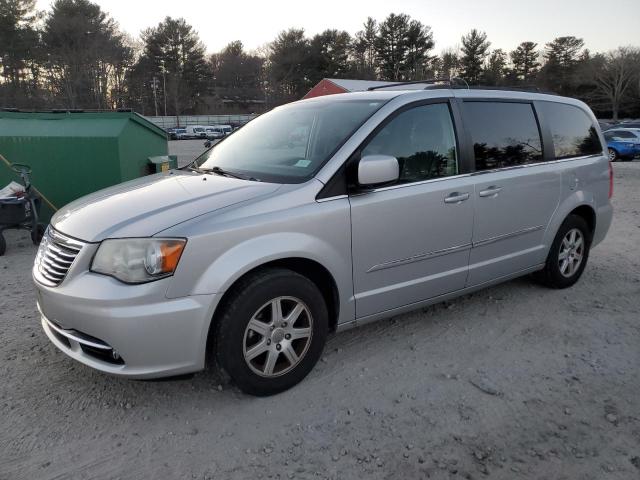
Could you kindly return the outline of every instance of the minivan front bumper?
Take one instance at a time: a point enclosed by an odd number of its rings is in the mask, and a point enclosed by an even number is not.
[[[52,343],[70,357],[88,366],[107,373],[132,378],[153,378],[190,373],[204,368],[208,330],[213,311],[219,299],[219,295],[200,295],[171,299],[166,298],[165,293],[170,278],[142,285],[125,285],[110,277],[87,272],[67,280],[57,287],[48,287],[36,282],[38,293],[38,309],[41,315],[42,327]]]

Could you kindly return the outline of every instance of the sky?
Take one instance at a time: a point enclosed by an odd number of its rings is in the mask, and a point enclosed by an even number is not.
[[[361,29],[367,15],[381,21],[390,13],[405,13],[431,27],[434,34],[436,52],[460,45],[460,36],[475,27],[486,32],[493,47],[511,51],[522,41],[535,41],[541,46],[558,36],[573,35],[584,39],[587,48],[593,51],[605,51],[624,45],[640,45],[640,0],[616,0],[615,8],[607,6],[606,0],[510,0],[459,0],[447,2],[442,0],[369,0],[365,1],[343,0],[223,0],[214,1],[200,0],[91,0],[97,3],[118,22],[122,30],[137,39],[141,30],[158,24],[165,16],[182,17],[196,29],[209,54],[219,51],[232,40],[241,40],[248,51],[260,48],[275,38],[280,31],[293,27],[304,29],[309,36],[330,28],[345,30],[352,34]],[[47,10],[54,0],[38,0],[38,9]]]

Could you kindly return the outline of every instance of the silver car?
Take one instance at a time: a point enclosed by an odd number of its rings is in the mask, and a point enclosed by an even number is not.
[[[320,356],[328,334],[442,301],[530,273],[554,289],[576,284],[586,265],[590,250],[604,238],[612,220],[612,177],[603,136],[588,106],[570,98],[513,91],[428,88],[421,90],[390,89],[319,97],[289,104],[262,115],[216,145],[187,168],[153,175],[100,191],[69,204],[55,215],[37,254],[33,270],[43,327],[50,340],[67,355],[100,371],[132,378],[152,378],[199,371],[214,359],[244,392],[264,396],[285,390],[305,378]]]

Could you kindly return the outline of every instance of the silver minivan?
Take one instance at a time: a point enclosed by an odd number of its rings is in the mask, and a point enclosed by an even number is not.
[[[426,306],[530,273],[549,288],[571,287],[582,275],[590,250],[605,237],[612,219],[612,174],[602,135],[590,108],[577,100],[546,94],[485,89],[431,88],[416,90],[392,88],[314,98],[282,106],[264,114],[213,147],[186,168],[145,177],[91,194],[66,206],[54,216],[39,249],[33,269],[43,327],[50,340],[67,355],[100,371],[132,378],[152,378],[198,371],[214,359],[243,391],[260,396],[282,391],[301,381],[318,361],[329,333]]]

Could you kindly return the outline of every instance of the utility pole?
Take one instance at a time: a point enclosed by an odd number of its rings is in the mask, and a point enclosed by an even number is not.
[[[167,108],[166,87],[166,73],[164,60],[162,60],[161,63],[162,72],[163,80],[163,89],[164,109],[164,115],[166,118],[167,114]]]
[[[155,116],[158,116],[157,94],[158,80],[155,76],[154,76],[152,80],[152,85],[154,101],[155,112]]]

